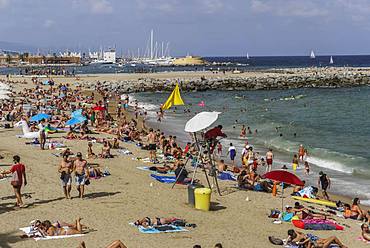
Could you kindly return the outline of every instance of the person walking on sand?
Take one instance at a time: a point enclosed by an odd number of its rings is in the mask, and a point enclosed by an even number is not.
[[[296,171],[299,166],[299,162],[297,154],[294,154],[292,162],[292,168],[294,173],[296,173]]]
[[[331,185],[331,181],[329,177],[322,171],[319,172],[318,186],[320,189],[320,185],[322,190],[322,194],[324,198],[324,199],[329,200],[329,196],[327,192],[327,189],[330,189]]]
[[[69,160],[69,155],[65,155],[64,154],[63,159],[58,169],[58,171],[60,174],[61,183],[63,188],[64,194],[66,199],[71,199],[70,193],[71,191],[72,176],[71,175],[73,169],[73,165],[72,161]]]
[[[39,136],[40,140],[40,146],[41,150],[44,150],[45,149],[46,139],[46,133],[44,125],[44,119],[42,119],[39,124],[38,127],[40,131],[39,130],[40,138]]]
[[[157,142],[156,139],[156,135],[152,128],[150,128],[149,133],[147,136],[148,142],[149,153],[149,157],[151,162],[155,162],[156,160],[156,152],[157,148],[156,146]]]
[[[266,154],[266,164],[267,164],[266,168],[266,172],[270,172],[272,170],[272,166],[274,155],[271,148],[270,148],[268,152]]]
[[[75,172],[75,180],[77,189],[79,193],[79,198],[83,199],[84,195],[84,187],[89,175],[87,169],[87,161],[83,159],[82,160],[82,155],[79,151],[76,155],[77,159],[75,160],[73,165],[73,169]]]
[[[227,154],[230,155],[230,158],[232,162],[232,166],[234,166],[236,154],[236,150],[235,145],[234,147],[232,143],[230,143],[230,146],[228,150]]]
[[[11,184],[14,190],[16,199],[16,207],[25,207],[22,200],[21,190],[22,184],[25,186],[27,185],[27,181],[26,177],[25,166],[24,164],[20,163],[20,157],[16,154],[13,158],[14,166],[13,164],[9,171],[4,171],[0,174],[6,175],[7,174],[12,174]]]

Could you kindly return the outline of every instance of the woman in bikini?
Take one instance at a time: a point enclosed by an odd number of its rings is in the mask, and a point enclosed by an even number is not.
[[[41,223],[36,223],[35,227],[36,227],[38,231],[40,231],[42,235],[47,236],[58,236],[69,235],[82,234],[82,231],[81,218],[76,219],[76,220],[75,224],[71,224],[60,222],[52,223],[48,220],[46,220]]]
[[[334,236],[324,239],[311,234],[306,234],[290,229],[289,231],[288,229],[288,233],[287,244],[292,243],[296,245],[301,245],[298,247],[311,248],[327,248],[331,246],[329,245],[335,244],[339,246],[341,248],[347,248],[346,246],[342,244],[340,240],[336,237]]]
[[[367,220],[369,217],[366,212],[367,211],[362,210],[359,205],[360,203],[360,202],[359,198],[354,198],[351,208],[351,214],[350,218],[352,219],[359,220],[363,220],[363,219]]]

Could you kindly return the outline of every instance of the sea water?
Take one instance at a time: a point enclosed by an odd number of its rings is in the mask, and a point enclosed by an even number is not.
[[[263,157],[268,148],[272,148],[275,155],[274,169],[286,165],[290,170],[293,154],[298,152],[299,145],[303,144],[308,150],[309,155],[307,159],[311,166],[312,173],[308,176],[304,175],[303,163],[298,170],[298,175],[312,185],[317,185],[318,173],[322,171],[326,172],[332,181],[332,192],[350,196],[358,196],[362,198],[364,203],[370,203],[370,87],[359,87],[357,88],[322,89],[303,89],[260,91],[217,91],[181,93],[186,105],[167,111],[165,119],[159,124],[160,128],[168,134],[175,134],[183,141],[190,140],[189,135],[183,131],[186,121],[198,112],[205,111],[218,111],[223,112],[215,124],[222,124],[228,137],[221,141],[226,151],[230,142],[237,146],[239,158],[245,140],[239,137],[241,127],[243,123],[252,130],[252,134],[246,136],[248,140]],[[156,122],[155,112],[168,96],[168,93],[141,93],[133,95],[149,113],[150,121]],[[201,101],[205,102],[205,107],[198,106]],[[191,113],[185,113],[184,109],[189,109]]]

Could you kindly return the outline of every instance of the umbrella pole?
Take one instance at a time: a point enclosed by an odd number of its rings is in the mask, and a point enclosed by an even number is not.
[[[202,151],[200,145],[199,147],[199,142],[197,138],[196,133],[193,133],[195,142],[196,145],[199,153],[198,156],[198,161],[196,162],[200,161],[201,155],[202,157],[201,153]],[[206,179],[209,187],[211,190],[211,186],[208,175],[205,169],[203,167],[203,170],[205,174]],[[195,177],[196,167],[197,169],[198,164],[197,162],[195,169],[193,177]]]
[[[282,196],[281,194],[282,202],[282,207],[281,210],[282,208],[282,212],[283,214],[284,206],[284,183],[281,183],[282,189]]]

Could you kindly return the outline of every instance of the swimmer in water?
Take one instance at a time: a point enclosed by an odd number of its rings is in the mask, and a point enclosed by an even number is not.
[[[246,129],[245,125],[242,125],[240,136],[241,137],[245,138],[246,136]]]
[[[308,176],[310,172],[310,166],[308,162],[306,160],[304,164],[305,168],[305,174]]]
[[[302,162],[305,154],[305,149],[302,144],[301,144],[298,151],[299,158]]]
[[[251,134],[252,134],[251,128],[249,126],[248,128],[248,133]]]

